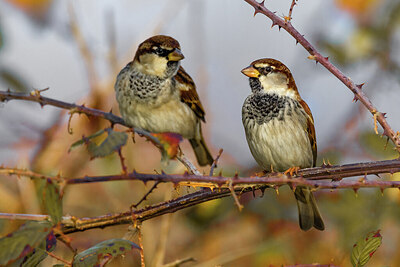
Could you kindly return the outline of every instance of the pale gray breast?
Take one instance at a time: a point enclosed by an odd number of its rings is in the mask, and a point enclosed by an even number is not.
[[[286,96],[279,96],[275,94],[256,93],[249,96],[245,101],[242,110],[242,120],[246,133],[246,137],[252,154],[256,160],[264,169],[270,170],[271,164],[276,171],[283,171],[293,166],[306,167],[310,167],[313,163],[312,151],[306,130],[307,124],[307,115],[299,103],[291,98]]]

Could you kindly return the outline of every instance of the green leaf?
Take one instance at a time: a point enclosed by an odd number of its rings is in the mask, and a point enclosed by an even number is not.
[[[53,181],[49,179],[46,182],[44,189],[44,195],[43,200],[44,202],[44,206],[47,212],[50,216],[54,225],[58,224],[61,220],[63,211],[62,206],[62,198],[60,195],[60,189],[58,185]]]
[[[40,263],[40,262],[46,258],[48,254],[45,252],[48,251],[50,252],[53,251],[56,245],[56,238],[53,232],[51,232],[46,238],[38,247],[34,249],[32,253],[28,255],[24,258],[22,263],[17,266],[25,267],[36,266]]]
[[[111,239],[102,242],[78,254],[74,257],[73,264],[74,267],[78,267],[95,266],[106,263],[114,257],[125,254],[127,252],[135,248],[140,250],[140,247],[134,243],[128,240],[122,239]]]
[[[83,137],[82,139],[75,142],[71,145],[68,151],[69,152],[73,149],[90,141],[90,139],[97,137],[103,134],[106,131],[103,129],[87,137]]]
[[[52,226],[50,222],[46,221],[39,222],[35,221],[28,221],[17,230],[0,239],[0,266],[8,265],[28,255],[33,252],[35,248],[39,247],[42,243],[48,236],[52,234]]]
[[[108,134],[107,138],[99,145],[95,143],[90,141],[88,145],[88,151],[92,158],[100,157],[104,157],[109,155],[116,151],[117,151],[123,146],[126,144],[128,136],[126,133],[122,132],[116,132],[111,129],[106,129],[106,130]]]
[[[370,232],[366,237],[361,239],[355,244],[354,244],[351,257],[351,262],[353,266],[354,267],[361,267],[365,265],[369,260],[381,244],[382,242],[382,237],[380,234],[380,230],[375,231],[377,232]]]

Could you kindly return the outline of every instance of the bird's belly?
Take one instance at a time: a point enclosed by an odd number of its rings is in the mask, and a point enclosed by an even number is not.
[[[250,121],[246,128],[246,137],[252,154],[258,164],[266,170],[271,171],[271,165],[274,171],[279,171],[281,172],[296,166],[301,168],[312,167],[313,163],[313,154],[307,132],[305,131],[306,127],[302,125],[303,120],[299,120],[288,116],[283,120],[274,119],[262,124],[258,124]],[[248,129],[249,127],[253,127],[253,129]]]
[[[171,132],[179,134],[188,139],[195,137],[197,123],[198,119],[192,110],[185,104],[180,101],[175,99],[160,105],[153,106],[143,103],[133,101],[124,105],[120,105],[120,111],[125,121],[130,125],[155,133]]]

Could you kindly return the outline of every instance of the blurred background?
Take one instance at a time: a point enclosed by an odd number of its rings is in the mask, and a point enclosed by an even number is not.
[[[0,89],[21,92],[49,88],[43,95],[119,114],[113,87],[117,73],[132,59],[139,43],[154,34],[167,34],[179,40],[185,57],[182,64],[194,80],[206,113],[206,123],[203,128],[208,145],[214,154],[224,148],[218,171],[232,176],[237,170],[242,177],[260,171],[248,150],[241,121],[241,106],[250,91],[247,79],[239,71],[256,59],[267,57],[278,59],[287,65],[293,74],[302,97],[309,105],[314,115],[317,136],[319,165],[325,160],[335,164],[396,158],[392,145],[375,133],[372,116],[358,103],[354,104],[352,93],[326,70],[307,58],[308,53],[283,30],[271,29],[271,20],[261,15],[253,16],[253,9],[242,0],[122,0],[118,1],[102,0],[70,1],[66,0],[1,0],[0,5]],[[250,194],[240,197],[245,209],[239,213],[231,198],[213,201],[145,222],[142,226],[146,261],[150,267],[193,256],[197,261],[187,266],[259,266],[302,263],[319,263],[349,266],[352,245],[371,230],[382,229],[383,243],[371,261],[371,266],[382,265],[397,266],[399,261],[400,215],[398,190],[359,190],[356,195],[353,190],[316,192],[318,203],[326,224],[326,230],[303,232],[298,227],[297,208],[290,188],[282,187],[278,196],[274,190],[267,190],[264,196],[255,198]],[[300,1],[294,8],[292,24],[314,45],[356,83],[365,83],[364,91],[381,112],[387,112],[388,121],[396,132],[400,127],[400,0],[356,0]],[[18,101],[0,103],[0,165],[31,169],[39,173],[72,177],[95,175],[118,174],[121,170],[118,155],[91,160],[84,146],[67,152],[73,142],[108,126],[106,121],[75,115],[71,123],[73,134],[67,132],[68,113],[56,108]],[[98,216],[108,213],[127,211],[151,186],[136,182],[111,182],[98,184],[68,186],[64,197],[64,213],[80,217]],[[41,197],[36,194],[35,183],[25,178],[0,176],[0,212],[17,213],[41,213]],[[160,164],[160,154],[153,145],[138,136],[134,144],[131,139],[123,150],[129,170],[153,173],[162,169],[169,173],[182,173],[184,169],[179,162],[172,161],[166,166]],[[71,234],[72,245],[80,251],[104,240],[126,236],[128,225]],[[169,183],[158,187],[145,204],[153,204],[194,190],[186,187],[175,190]],[[292,0],[268,0],[267,7],[281,16],[287,15]],[[140,266],[140,256],[135,252],[112,262],[112,266]],[[22,223],[0,220],[0,232],[2,236],[16,229]],[[54,253],[69,260],[73,254],[60,243]],[[181,146],[186,155],[195,162],[194,156],[188,142],[184,141]],[[53,259],[47,258],[42,266],[58,263]],[[398,179],[398,174],[383,178]]]

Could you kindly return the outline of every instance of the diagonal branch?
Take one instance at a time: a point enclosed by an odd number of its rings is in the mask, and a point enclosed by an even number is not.
[[[374,121],[378,121],[384,130],[383,134],[392,140],[395,145],[398,152],[400,153],[400,133],[395,133],[388,123],[385,117],[385,113],[379,112],[377,109],[363,92],[362,89],[363,84],[356,85],[350,78],[345,75],[329,61],[328,57],[324,57],[316,50],[312,44],[308,41],[293,27],[291,23],[284,20],[279,17],[264,6],[264,1],[259,3],[255,0],[244,0],[253,7],[255,10],[254,16],[258,13],[264,14],[266,16],[272,21],[272,27],[276,25],[286,30],[290,35],[296,39],[296,42],[300,43],[310,54],[309,58],[315,60],[325,67],[329,71],[335,76],[353,92],[355,96],[355,100],[359,100],[370,112],[374,116]]]
[[[115,115],[110,112],[103,112],[103,111],[71,103],[69,103],[54,99],[42,96],[40,93],[40,90],[33,90],[30,94],[22,93],[7,91],[0,91],[0,102],[3,102],[13,100],[23,100],[28,101],[35,102],[39,103],[42,107],[46,105],[57,107],[63,109],[69,110],[71,115],[75,113],[81,114],[85,114],[89,116],[99,117],[105,119],[109,121],[113,124],[117,124],[132,128],[135,133],[145,136],[147,139],[153,141],[161,150],[163,147],[159,140],[148,132],[144,130],[137,128],[133,128],[126,124],[122,118]]]

